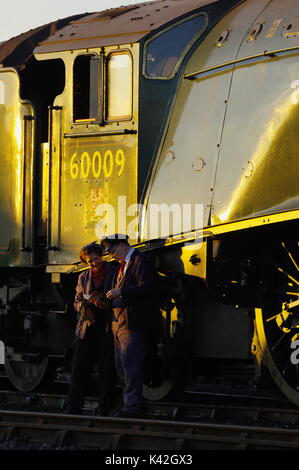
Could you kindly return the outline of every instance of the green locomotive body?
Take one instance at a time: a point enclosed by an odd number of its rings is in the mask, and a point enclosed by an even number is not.
[[[212,362],[216,370],[225,361],[252,367],[254,379],[261,375],[264,362],[282,391],[295,403],[299,404],[296,350],[298,334],[299,261],[298,246],[299,189],[298,185],[299,149],[297,135],[299,92],[299,37],[298,6],[295,0],[156,0],[150,2],[67,18],[21,35],[0,45],[0,156],[4,170],[0,184],[1,203],[0,264],[1,296],[0,334],[6,350],[5,368],[14,385],[21,390],[33,390],[46,377],[50,359],[60,359],[72,339],[74,320],[72,304],[76,279],[83,266],[78,263],[78,251],[85,244],[114,232],[129,232],[131,242],[153,258],[165,289],[161,311],[164,327],[158,357],[162,355],[163,371],[145,382],[144,395],[150,399],[162,398],[172,389],[187,361],[194,373],[204,375],[206,369],[196,365]]]

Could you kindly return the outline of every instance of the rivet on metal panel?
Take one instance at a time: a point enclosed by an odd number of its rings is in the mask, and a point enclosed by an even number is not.
[[[206,163],[205,162],[202,158],[196,158],[192,164],[192,167],[193,171],[198,173],[202,171]]]
[[[164,163],[168,165],[172,163],[174,161],[175,157],[175,155],[174,151],[170,150],[168,150],[165,155],[164,159]]]
[[[290,23],[283,27],[283,29],[282,36],[286,38],[293,37],[295,37],[299,35],[299,22],[298,18],[296,18]]]
[[[263,24],[261,23],[256,23],[253,27],[249,33],[247,37],[247,41],[251,41],[255,40],[262,30],[263,26]]]
[[[284,29],[288,31],[291,30],[292,26],[292,24],[289,24],[285,26]]]
[[[218,47],[222,47],[225,41],[227,40],[230,33],[230,30],[224,30],[219,36],[217,40],[216,45]]]

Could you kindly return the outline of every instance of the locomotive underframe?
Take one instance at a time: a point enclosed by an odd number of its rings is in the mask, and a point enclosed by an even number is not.
[[[85,194],[87,178],[76,181],[79,165],[84,176],[91,159],[96,163],[100,149],[107,157],[123,155],[132,166],[126,179],[134,182],[132,201],[140,201],[141,191],[149,189],[154,201],[201,201],[205,208],[205,224],[214,224],[201,232],[202,246],[188,257],[181,242],[162,244],[156,248],[148,241],[149,254],[153,256],[166,288],[161,308],[163,312],[163,333],[152,362],[158,371],[146,377],[146,392],[151,397],[165,396],[185,369],[195,374],[203,372],[202,364],[212,359],[217,366],[222,360],[251,361],[259,366],[265,360],[277,384],[298,404],[298,365],[295,344],[298,339],[299,262],[297,233],[299,216],[297,194],[297,144],[298,98],[293,87],[297,87],[297,54],[279,54],[298,50],[285,42],[297,40],[292,17],[285,17],[279,1],[244,2],[231,0],[222,13],[212,3],[208,33],[203,42],[199,41],[181,63],[178,75],[170,81],[143,76],[141,62],[144,39],[133,34],[126,46],[120,46],[120,35],[110,36],[100,45],[96,37],[90,43],[83,33],[81,45],[65,50],[65,40],[58,39],[58,49],[49,41],[32,51],[39,39],[31,34],[33,42],[28,56],[26,44],[22,44],[20,57],[4,56],[2,74],[13,73],[15,96],[11,105],[22,114],[23,134],[10,135],[11,148],[3,152],[3,160],[17,170],[21,161],[23,172],[13,171],[2,190],[5,207],[10,187],[17,187],[15,194],[23,193],[23,203],[16,201],[16,214],[4,227],[14,224],[16,229],[4,240],[12,253],[2,255],[5,267],[0,268],[1,292],[0,338],[6,343],[6,367],[17,388],[30,390],[39,385],[48,371],[48,357],[62,359],[66,348],[72,341],[75,316],[72,306],[76,275],[44,270],[45,263],[72,263],[83,240],[89,241],[94,231],[95,215],[90,209],[101,193],[92,190],[89,199]],[[76,122],[72,113],[74,56],[96,54],[101,61],[105,53],[119,52],[119,46],[129,50],[134,60],[134,92],[132,122]],[[154,165],[162,163],[169,149],[171,160],[159,168],[160,182],[155,188],[146,176],[157,175]],[[117,178],[103,200],[114,203],[120,184]],[[11,118],[3,119],[2,134],[12,133]],[[283,7],[288,15],[295,12],[295,2],[288,0]],[[65,163],[70,173],[62,186],[61,169]],[[41,178],[35,178],[26,170],[26,159],[31,165],[32,175],[36,172]],[[199,125],[209,121],[208,131],[199,132]],[[267,59],[244,64],[247,60],[261,57],[263,53]],[[98,182],[89,181],[89,186],[98,189]],[[202,78],[202,70],[215,72]],[[80,31],[81,23],[69,26]],[[65,227],[64,240],[59,231]],[[86,224],[82,222],[85,206]],[[30,102],[19,100],[22,95]],[[69,195],[75,196],[69,205]],[[52,71],[50,88],[48,77]]]
[[[251,380],[261,375],[261,365],[266,353],[262,351],[256,329],[255,309],[266,312],[266,318],[285,312],[285,318],[271,323],[270,340],[275,346],[278,334],[286,327],[292,341],[297,338],[299,319],[299,307],[295,302],[299,296],[299,288],[296,282],[298,239],[298,221],[294,220],[252,229],[229,232],[204,239],[201,254],[206,253],[206,259],[189,257],[202,274],[199,264],[203,263],[206,267],[206,276],[186,275],[181,260],[182,247],[178,244],[147,250],[154,259],[159,273],[164,294],[161,304],[163,331],[157,347],[151,353],[150,367],[145,379],[145,396],[149,398],[161,398],[183,379],[191,381],[195,376],[212,375],[206,365],[212,360],[215,375],[221,374],[221,364],[230,361],[238,367],[252,365]],[[45,268],[10,268],[1,269],[1,295],[0,338],[6,344],[6,369],[16,387],[22,389],[32,389],[40,384],[48,372],[48,359],[55,359],[55,365],[62,363],[72,342],[76,316],[72,306],[77,274],[62,274],[55,276],[45,272]],[[290,379],[292,384],[297,383],[297,367],[291,369]],[[181,269],[173,270],[173,265],[168,265],[167,260],[176,258]],[[284,359],[288,359],[292,349],[285,348]]]

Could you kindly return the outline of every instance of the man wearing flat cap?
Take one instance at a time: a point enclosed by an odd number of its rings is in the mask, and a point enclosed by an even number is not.
[[[115,277],[113,288],[105,295],[111,300],[113,310],[112,329],[114,336],[116,369],[119,377],[123,384],[123,406],[119,415],[125,417],[133,417],[140,416],[142,412],[142,401],[143,367],[147,341],[152,333],[159,330],[161,319],[157,293],[157,275],[148,258],[137,250],[129,245],[127,235],[116,234],[102,238],[101,243],[107,249],[103,252],[119,262],[120,266],[119,270]]]

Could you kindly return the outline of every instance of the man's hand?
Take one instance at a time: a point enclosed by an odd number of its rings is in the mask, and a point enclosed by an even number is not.
[[[111,289],[111,290],[107,292],[106,296],[109,300],[113,300],[119,298],[121,295],[121,289],[119,288],[115,288],[117,289]]]
[[[104,304],[101,292],[95,291],[91,293],[89,298],[88,301],[99,307],[103,307]]]

